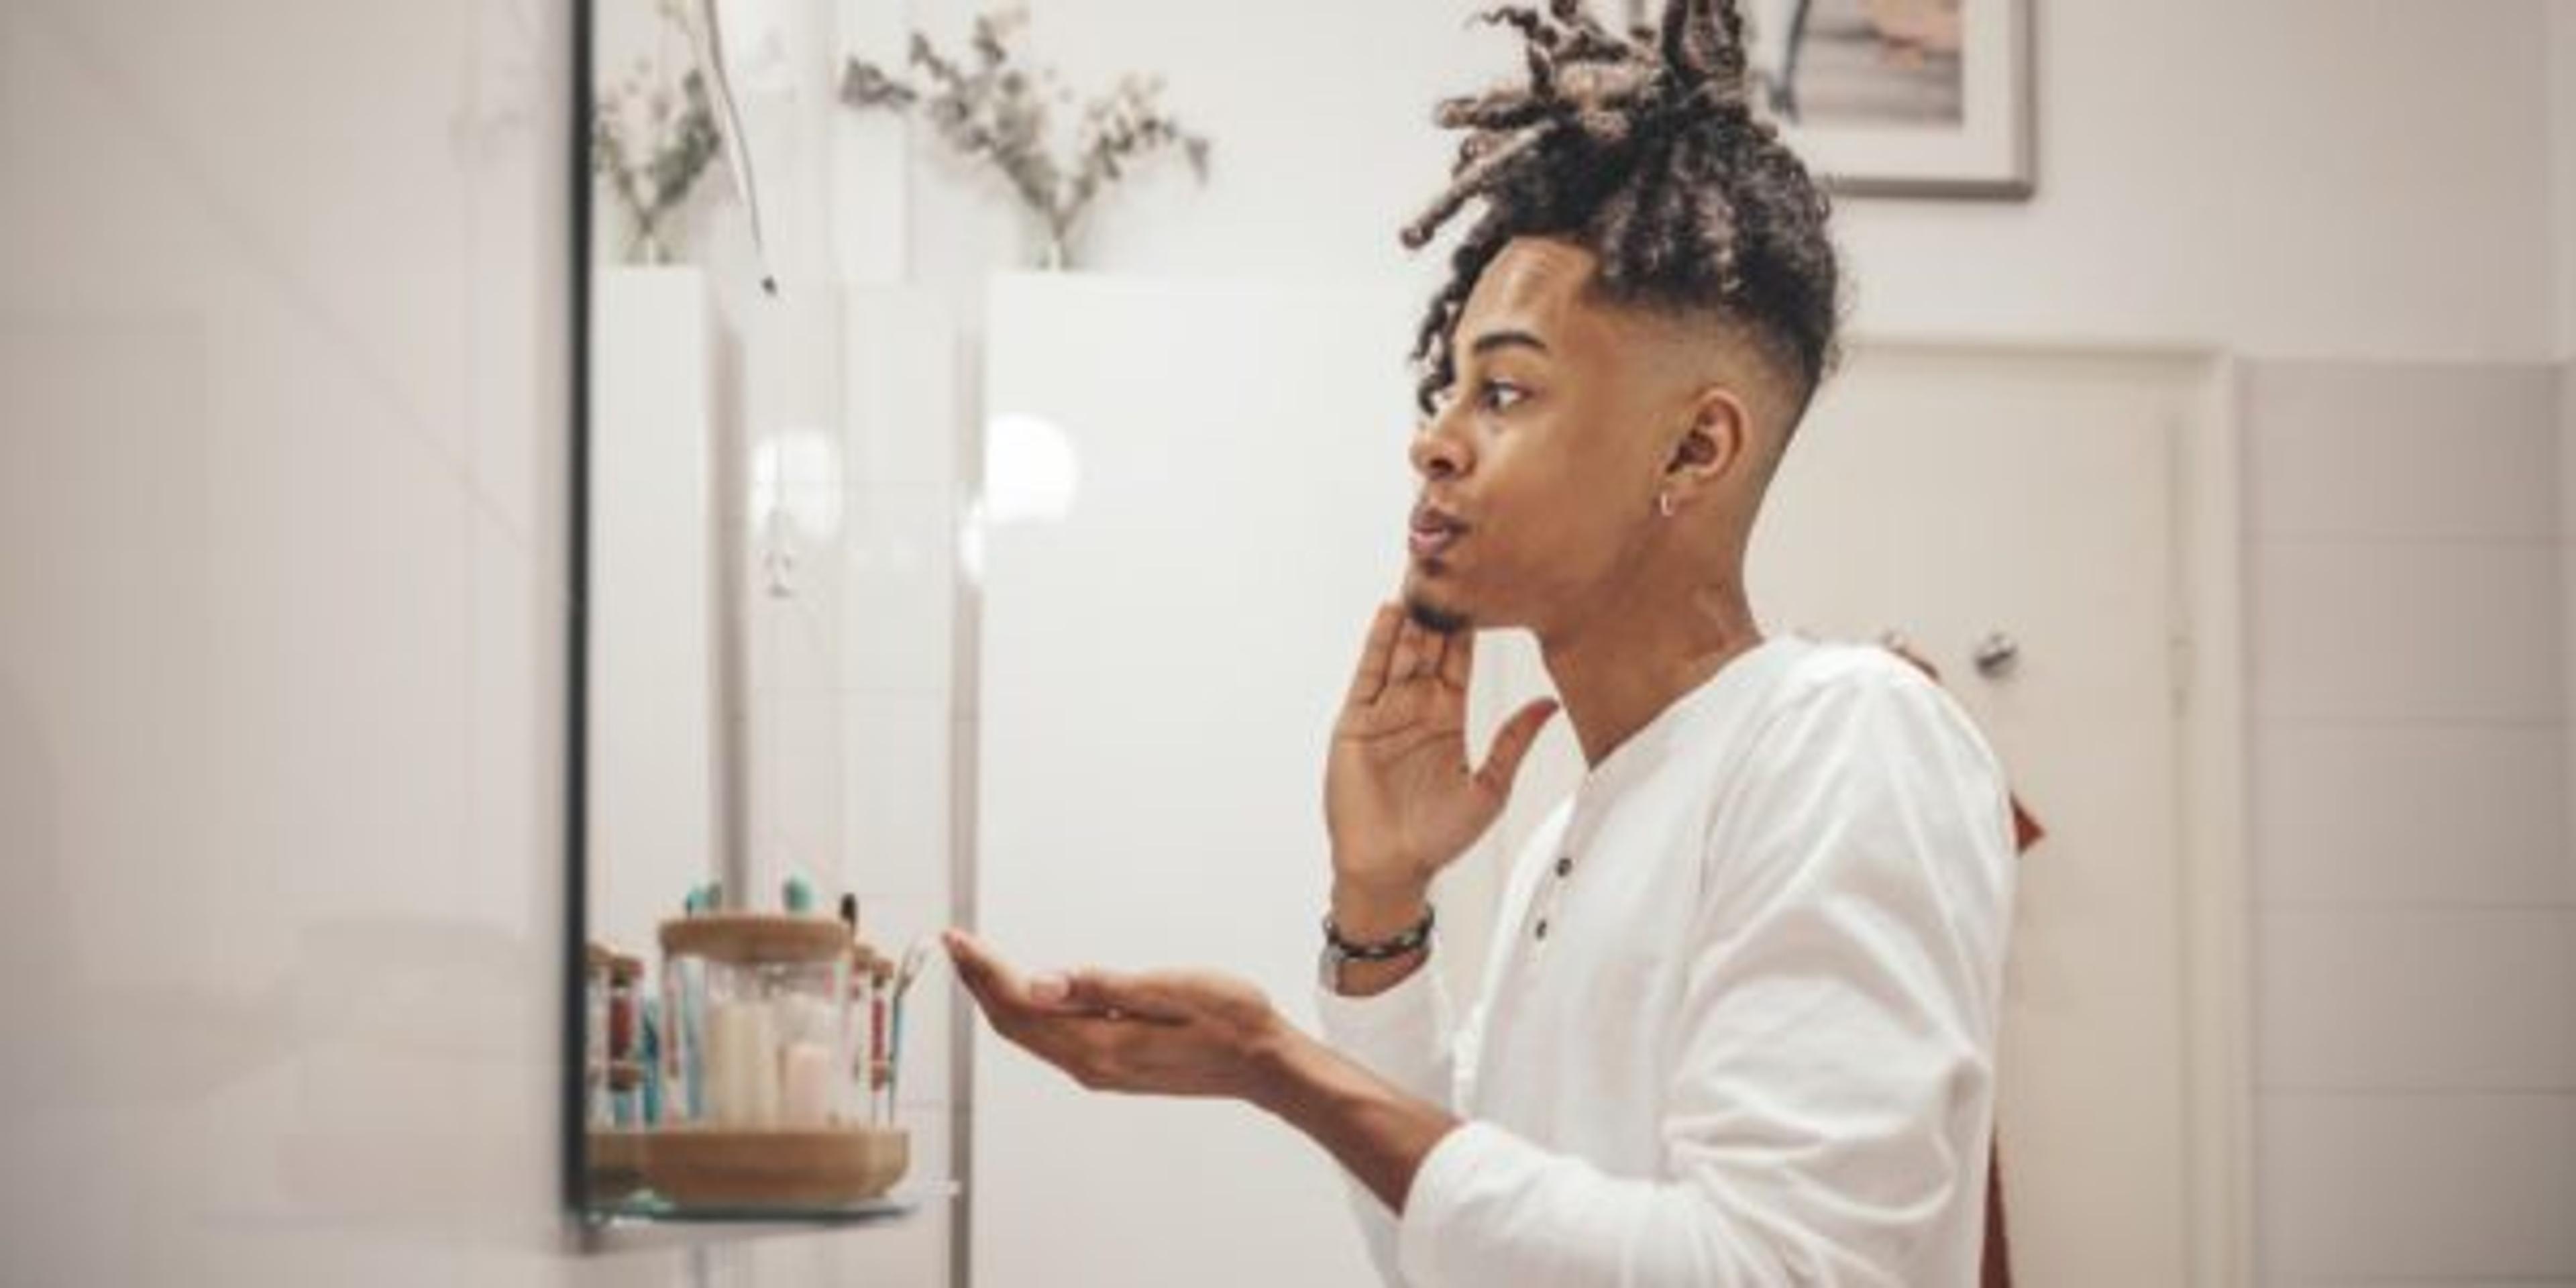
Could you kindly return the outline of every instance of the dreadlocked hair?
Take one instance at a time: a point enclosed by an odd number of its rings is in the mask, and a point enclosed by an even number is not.
[[[1440,128],[1464,131],[1448,188],[1401,233],[1406,247],[1420,250],[1471,202],[1482,207],[1451,255],[1452,276],[1429,304],[1416,338],[1417,400],[1427,415],[1455,378],[1454,328],[1476,280],[1507,242],[1522,236],[1552,236],[1580,243],[1598,258],[1596,289],[1609,301],[1675,315],[1715,315],[1744,329],[1761,352],[1793,380],[1793,406],[1802,407],[1835,362],[1839,269],[1827,230],[1830,202],[1798,159],[1752,111],[1741,15],[1735,0],[1668,0],[1659,24],[1616,33],[1591,16],[1581,0],[1548,0],[1543,4],[1504,4],[1477,14],[1477,22],[1516,29],[1525,43],[1527,82],[1440,102],[1434,116]]]

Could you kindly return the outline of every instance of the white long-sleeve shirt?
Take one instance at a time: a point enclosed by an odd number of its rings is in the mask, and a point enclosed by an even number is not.
[[[1318,997],[1326,1039],[1378,1074],[1466,1120],[1422,1161],[1399,1220],[1363,1190],[1353,1190],[1374,1259],[1389,1282],[1427,1288],[1624,1285],[1974,1285],[1981,1248],[2002,975],[2013,888],[2013,840],[2005,782],[1987,746],[1949,696],[1883,650],[1775,638],[1739,656],[1617,748],[1533,837],[1509,880],[1479,1003],[1456,1031],[1434,968],[1374,997]]]

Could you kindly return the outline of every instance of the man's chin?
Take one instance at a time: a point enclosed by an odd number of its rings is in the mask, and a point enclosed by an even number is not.
[[[1403,594],[1403,602],[1409,616],[1416,625],[1438,634],[1452,634],[1471,629],[1476,625],[1472,612],[1424,589],[1415,578],[1409,578]]]

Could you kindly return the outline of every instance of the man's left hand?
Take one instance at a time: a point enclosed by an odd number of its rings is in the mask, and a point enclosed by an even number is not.
[[[963,982],[998,1033],[1095,1091],[1232,1098],[1258,1102],[1293,1030],[1281,1020],[1260,988],[1238,978],[1209,972],[1116,973],[1097,969],[1023,977],[974,937],[953,929],[943,939]]]

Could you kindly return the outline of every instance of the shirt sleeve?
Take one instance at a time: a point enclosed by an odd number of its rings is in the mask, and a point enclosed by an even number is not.
[[[1453,1131],[1425,1159],[1408,1194],[1396,1248],[1403,1279],[1418,1288],[1525,1283],[1560,1285],[1906,1285],[1971,1281],[1992,1111],[1993,1053],[2013,880],[2005,791],[1992,757],[1950,700],[1917,677],[1873,667],[1840,677],[1773,719],[1728,790],[1740,793],[1708,844],[1675,1053],[1662,1112],[1663,1156],[1655,1178],[1616,1177],[1481,1122]]]
[[[1319,985],[1315,1002],[1320,1026],[1326,1042],[1357,1063],[1413,1097],[1448,1108],[1453,1108],[1459,1039],[1451,1027],[1449,1001],[1437,962],[1427,959],[1410,976],[1386,992],[1364,997],[1346,996]],[[1397,1217],[1372,1193],[1354,1181],[1346,1188],[1371,1259],[1387,1285],[1402,1284],[1397,1264]]]

